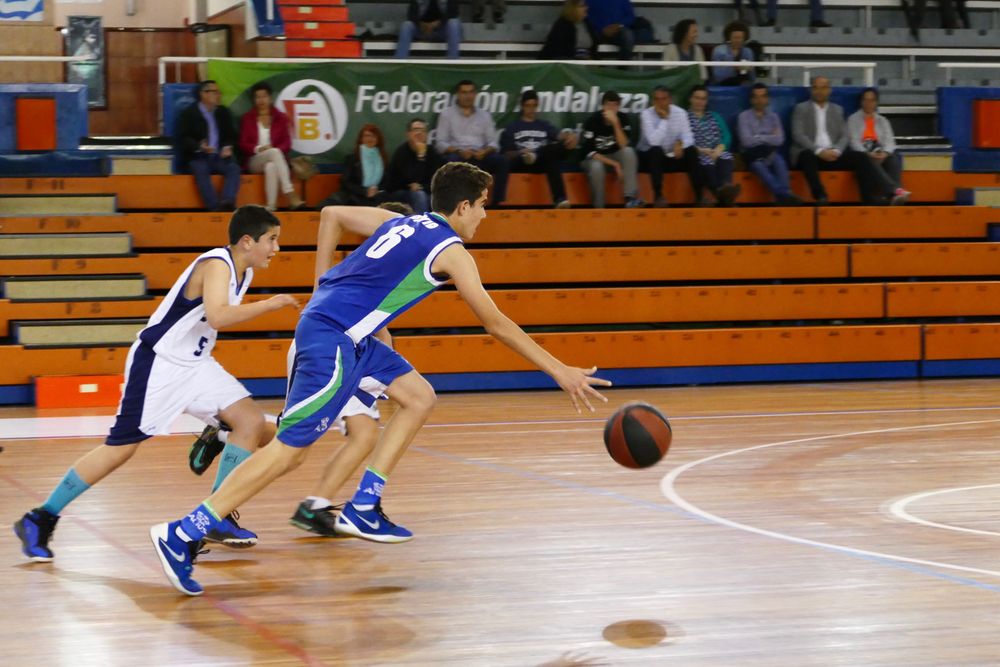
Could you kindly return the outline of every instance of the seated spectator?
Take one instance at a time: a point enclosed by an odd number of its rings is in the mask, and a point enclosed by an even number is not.
[[[891,204],[896,205],[905,204],[912,193],[901,187],[902,161],[896,149],[896,143],[893,130],[888,119],[877,112],[879,96],[875,88],[866,88],[860,96],[861,108],[848,118],[849,147],[854,150],[867,155],[875,168],[874,172],[880,181],[883,192],[891,192]]]
[[[365,124],[359,132],[353,152],[346,156],[340,184],[340,191],[326,200],[322,205],[376,206],[391,199],[386,191],[387,161],[384,144],[384,138],[379,128],[373,124]]]
[[[428,41],[447,42],[447,57],[454,59],[459,57],[462,31],[459,15],[458,0],[409,0],[407,19],[401,27],[395,58],[408,58],[412,42],[416,39]]]
[[[561,166],[569,151],[575,149],[577,144],[576,134],[569,130],[558,131],[554,126],[538,117],[539,100],[538,95],[534,90],[525,90],[520,99],[521,116],[505,128],[501,134],[500,145],[501,151],[507,160],[510,172],[545,173],[549,184],[553,202],[556,208],[566,208],[570,205],[565,192]]]
[[[276,210],[279,184],[293,211],[303,207],[304,203],[294,189],[286,155],[291,148],[291,122],[287,115],[273,105],[271,86],[262,81],[251,88],[251,95],[255,107],[242,116],[239,140],[240,150],[246,160],[245,167],[249,173],[263,173],[265,182],[266,208],[271,211]]]
[[[798,205],[803,202],[791,191],[788,167],[780,151],[785,139],[785,135],[780,118],[769,107],[769,91],[764,83],[756,83],[751,87],[750,96],[751,108],[741,112],[738,117],[738,136],[743,158],[749,169],[760,178],[779,204],[790,205]]]
[[[964,0],[941,0],[939,3],[942,28],[949,29],[963,28],[968,29],[970,25],[969,18]],[[903,0],[903,10],[911,33],[915,39],[919,40],[919,32],[922,27],[926,12],[927,0],[912,0],[912,4],[906,0]]]
[[[632,60],[634,44],[655,42],[654,28],[647,19],[635,15],[631,0],[600,0],[591,6],[587,20],[593,30],[599,37],[599,42],[617,45],[619,49],[618,60]]]
[[[696,43],[699,36],[699,29],[695,19],[683,19],[676,24],[673,29],[672,42],[664,48],[663,57],[664,61],[693,61],[708,60],[702,47]],[[703,65],[699,65],[699,78],[703,83],[708,79],[707,68]]]
[[[756,24],[768,27],[772,27],[776,25],[778,6],[778,0],[767,0],[767,17],[766,21],[762,20],[760,13],[758,0],[748,0],[749,9],[753,12]],[[822,0],[809,0],[810,14],[810,21],[809,26],[814,28],[831,27],[824,19]],[[742,0],[735,0],[735,6],[737,11],[740,15],[741,20],[748,20],[742,10]]]
[[[198,102],[182,110],[177,119],[174,138],[174,146],[180,168],[189,170],[193,175],[202,200],[206,208],[213,211],[234,211],[237,194],[240,186],[240,168],[234,158],[234,148],[237,138],[229,110],[219,104],[220,89],[214,80],[206,80],[199,83],[197,88]],[[217,194],[211,181],[211,174],[222,174],[224,178],[221,193]]]
[[[702,174],[699,180],[706,185],[721,206],[730,206],[740,193],[741,187],[732,183],[733,171],[733,156],[730,152],[732,141],[731,134],[725,122],[719,114],[707,110],[709,99],[709,92],[705,86],[697,86],[692,91],[689,101],[688,119],[694,139],[694,145],[697,152],[698,166]],[[701,199],[700,193],[695,192],[696,200]]]
[[[423,118],[414,118],[409,121],[406,132],[406,141],[395,150],[389,163],[386,185],[391,198],[408,201],[413,210],[423,213],[431,210],[429,197],[431,178],[444,161],[434,148],[428,144],[428,124]]]
[[[597,51],[598,36],[586,20],[588,9],[587,0],[565,0],[560,16],[551,27],[540,54],[540,58],[554,60],[595,59]]]
[[[507,177],[507,161],[498,152],[499,148],[494,122],[488,112],[475,106],[476,84],[469,80],[463,80],[456,85],[455,103],[442,111],[439,117],[436,138],[436,147],[446,161],[463,161],[468,162],[490,173],[494,177],[492,200],[493,205],[501,205],[506,197]]]
[[[754,62],[754,56],[753,51],[745,45],[750,36],[749,29],[743,22],[735,21],[728,24],[724,29],[725,43],[716,46],[711,55],[711,60],[716,61],[743,62]],[[755,78],[754,68],[747,66],[714,66],[712,70],[711,81],[713,85],[728,86],[747,85],[754,82]]]
[[[605,208],[605,175],[609,170],[614,172],[617,178],[622,180],[626,208],[645,207],[645,202],[639,198],[637,180],[638,162],[636,153],[630,144],[631,124],[627,115],[620,112],[620,96],[614,91],[606,91],[602,96],[601,109],[588,117],[583,126],[583,147],[584,157],[581,166],[589,181],[593,208]]]
[[[485,17],[485,13],[484,9],[486,4],[490,4],[491,8],[491,17],[493,23],[503,23],[505,16],[506,4],[506,0],[472,0],[472,21],[476,23],[482,23]]]
[[[820,205],[828,203],[827,193],[819,177],[819,170],[852,170],[855,174],[862,201],[866,203],[881,203],[883,199],[879,192],[879,181],[872,163],[865,154],[849,149],[849,138],[842,108],[829,100],[831,88],[828,77],[818,76],[813,78],[811,90],[811,99],[796,105],[793,112],[791,129],[792,141],[790,156],[792,164],[803,172],[809,184],[812,196]]]
[[[698,163],[698,152],[694,145],[694,139],[687,114],[681,107],[672,104],[672,93],[666,86],[657,86],[652,93],[653,105],[643,110],[640,115],[640,138],[637,148],[644,169],[649,171],[653,190],[655,207],[666,207],[668,203],[662,192],[664,172],[687,172],[693,191],[696,204],[701,203],[703,186],[702,173]]]

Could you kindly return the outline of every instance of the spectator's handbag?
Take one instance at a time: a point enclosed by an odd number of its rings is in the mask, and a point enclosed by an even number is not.
[[[290,165],[294,176],[303,181],[307,181],[318,173],[317,167],[308,156],[301,155],[295,157],[290,160]]]

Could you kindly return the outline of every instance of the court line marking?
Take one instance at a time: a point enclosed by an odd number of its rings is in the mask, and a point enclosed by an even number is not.
[[[690,462],[672,470],[661,481],[661,490],[665,497],[682,509],[704,520],[734,529],[788,542],[825,549],[866,558],[872,558],[908,564],[1000,578],[1000,571],[916,558],[840,545],[801,537],[765,529],[731,520],[703,509],[685,499],[676,488],[676,482],[683,474],[699,466],[728,457],[753,451],[794,444],[840,439],[864,435],[934,429],[947,427],[997,423],[1000,419],[942,423],[869,430],[809,437],[764,444],[727,451]]]
[[[1000,537],[1000,532],[970,528],[930,521],[916,516],[907,511],[906,507],[911,503],[933,496],[964,491],[1000,487],[1000,483],[940,489],[907,496],[896,501],[889,507],[889,513],[897,518],[905,521],[930,527],[984,536]]]
[[[114,421],[114,415],[87,415],[80,416],[0,418],[0,440],[46,440],[105,437]],[[897,414],[943,412],[986,411],[1000,410],[1000,406],[969,406],[961,407],[906,408],[801,412],[739,413],[717,415],[693,415],[671,416],[670,422],[770,418],[790,418],[807,416],[842,416],[876,414]],[[425,424],[422,428],[432,429],[451,428],[521,426],[525,425],[592,424],[604,423],[605,418],[581,418],[571,419],[483,422],[464,422]],[[172,426],[171,435],[184,435],[200,433],[204,426],[203,422],[184,414]],[[14,429],[15,433],[5,434],[4,429]]]

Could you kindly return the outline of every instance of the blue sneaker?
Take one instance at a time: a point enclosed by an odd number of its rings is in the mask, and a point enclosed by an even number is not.
[[[395,543],[409,541],[413,536],[412,532],[391,522],[381,508],[381,501],[369,510],[359,510],[351,503],[347,503],[337,517],[335,525],[337,532],[343,535],[352,536],[372,541],[386,543]]]
[[[158,524],[150,528],[150,537],[167,578],[177,590],[187,595],[194,596],[201,595],[203,591],[202,587],[192,578],[193,562],[197,556],[201,545],[200,539],[186,542],[175,534],[180,525],[180,520],[175,522]]]
[[[15,533],[22,543],[22,552],[33,562],[52,562],[54,553],[48,548],[48,543],[59,519],[59,515],[54,515],[41,508],[36,508],[27,513],[13,525]]]
[[[220,520],[217,527],[208,531],[204,538],[205,542],[217,543],[228,547],[240,549],[252,547],[257,544],[258,538],[256,534],[239,526],[237,522],[239,514],[235,511]]]

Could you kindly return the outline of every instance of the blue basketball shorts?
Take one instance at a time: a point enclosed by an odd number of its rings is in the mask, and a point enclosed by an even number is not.
[[[309,317],[301,317],[295,332],[295,355],[289,377],[289,389],[277,434],[280,442],[293,447],[308,447],[333,426],[353,396],[370,403],[394,380],[414,369],[403,357],[380,341],[370,335],[356,344],[346,333],[330,323]]]

